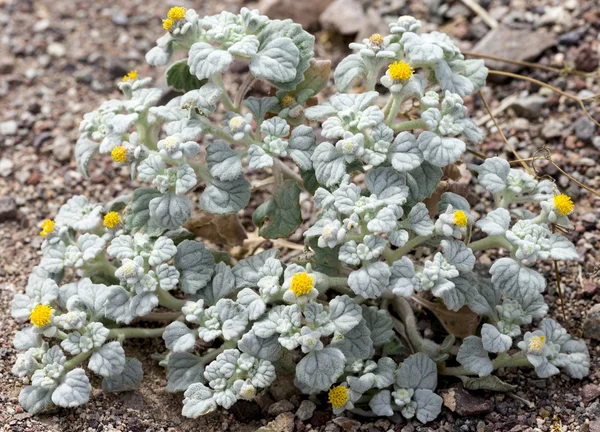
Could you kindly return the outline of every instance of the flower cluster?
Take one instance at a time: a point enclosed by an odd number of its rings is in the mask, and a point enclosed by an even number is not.
[[[200,18],[193,10],[173,6],[163,21],[164,34],[145,57],[152,66],[167,66],[166,83],[183,94],[157,106],[164,94],[133,70],[118,84],[124,98],[108,101],[84,116],[75,150],[78,167],[86,177],[93,158],[109,157],[141,186],[104,206],[77,195],[61,206],[55,218],[41,222],[42,256],[23,293],[13,299],[13,317],[31,323],[16,334],[13,345],[20,351],[12,372],[30,382],[20,393],[20,404],[33,414],[56,406],[73,407],[87,402],[92,390],[83,366],[101,377],[104,392],[135,390],[143,377],[141,361],[126,357],[121,343],[129,337],[162,337],[165,347],[160,364],[167,369],[168,392],[184,392],[183,415],[194,418],[241,400],[251,400],[274,382],[278,369],[295,370],[295,385],[307,395],[325,391],[335,414],[350,411],[431,421],[439,415],[443,400],[437,395],[438,373],[460,377],[478,389],[507,389],[499,378],[483,379],[501,367],[532,367],[540,378],[564,372],[578,379],[589,374],[588,348],[547,315],[543,294],[547,280],[532,267],[540,260],[574,260],[579,257],[571,241],[555,225],[568,229],[574,202],[549,181],[538,179],[495,156],[470,167],[497,207],[481,216],[463,196],[445,190],[440,180],[462,159],[468,141],[478,144],[484,136],[468,115],[463,98],[483,86],[488,72],[481,60],[466,60],[447,34],[418,32],[422,23],[405,15],[390,25],[389,35],[376,34],[349,47],[355,51],[337,66],[334,77],[338,92],[319,105],[314,97],[328,84],[330,64],[312,59],[314,38],[289,20],[273,20],[247,9]],[[219,215],[237,213],[249,204],[251,193],[247,170],[265,170],[275,192],[252,213],[260,236],[270,239],[286,238],[302,227],[308,256],[293,262],[272,248],[237,260],[199,240],[186,227],[198,204],[203,211]],[[448,314],[468,308],[483,319],[481,326],[448,334],[441,343],[420,336],[409,299],[424,305],[433,304]],[[234,60],[248,62],[249,74],[232,98],[221,77]],[[499,248],[507,251],[485,271],[475,271],[477,251]],[[313,198],[317,213],[305,224],[299,201],[303,189]],[[271,96],[245,97],[256,79],[273,86]],[[165,327],[131,327],[134,321],[162,321],[172,319]],[[321,121],[323,141],[318,143],[310,121]],[[374,90],[382,70],[385,95]],[[347,91],[359,80],[365,84],[362,92]],[[400,114],[400,106],[413,106],[409,113]]]

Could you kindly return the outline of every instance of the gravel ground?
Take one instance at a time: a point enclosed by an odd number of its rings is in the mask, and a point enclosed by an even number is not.
[[[302,398],[290,392],[289,383],[282,379],[270,394],[260,397],[258,403],[236,404],[229,412],[219,411],[194,421],[180,417],[181,395],[164,392],[165,373],[150,356],[163,348],[161,342],[133,341],[126,343],[127,354],[143,360],[145,376],[140,391],[108,396],[96,390],[87,406],[34,417],[23,412],[18,403],[18,393],[23,384],[9,372],[16,355],[10,342],[18,326],[10,316],[10,303],[15,293],[23,291],[30,270],[39,260],[38,222],[55,214],[58,207],[74,194],[82,193],[101,203],[135,187],[125,173],[95,160],[90,182],[77,172],[72,155],[81,116],[117,93],[116,82],[131,68],[162,82],[162,72],[145,66],[144,55],[161,33],[160,18],[172,3],[158,0],[115,2],[104,0],[0,0],[2,35],[0,46],[0,316],[0,431],[253,431],[272,421],[268,430],[275,431],[461,431],[550,431],[600,431],[600,401],[593,399],[598,396],[600,378],[598,342],[590,342],[592,373],[582,381],[569,380],[563,375],[540,381],[531,371],[506,372],[503,378],[519,387],[516,395],[480,393],[469,395],[463,407],[479,408],[479,415],[461,416],[445,408],[437,421],[424,426],[397,418],[376,420],[345,417],[334,419],[324,399],[317,400],[314,415],[304,422],[293,416]],[[494,83],[483,90],[493,109],[502,107],[497,118],[510,141],[525,159],[546,144],[556,164],[592,188],[600,189],[600,138],[575,103],[524,81]],[[533,56],[541,64],[561,67],[564,62],[587,72],[598,68],[600,18],[595,1],[509,0],[486,0],[481,2],[500,23],[550,32],[549,48]],[[570,328],[573,333],[580,336],[586,311],[600,300],[598,265],[600,250],[599,201],[573,184],[550,163],[535,163],[540,175],[552,176],[576,201],[575,228],[569,235],[583,256],[580,262],[559,265],[566,304],[566,323],[559,312],[555,281],[551,267],[543,268],[548,279],[547,303],[551,304],[551,315]],[[364,0],[363,4],[370,12],[361,31],[369,33],[387,15],[413,14],[430,22],[430,28],[445,27],[469,51],[490,29],[458,1],[449,5],[434,1]],[[565,77],[552,72],[527,69],[522,73],[584,97],[600,93],[599,80],[588,77]],[[344,44],[354,39],[314,25],[319,43],[316,54],[339,61],[344,53]],[[478,150],[486,155],[510,155],[485,115],[480,99],[472,98],[468,103],[489,134]],[[239,9],[241,0],[199,1],[182,3],[197,10],[200,15]],[[490,201],[475,200],[475,211],[483,212]],[[420,316],[423,332],[431,331],[424,311]],[[598,104],[588,103],[591,114],[600,119]],[[496,256],[482,256],[482,263],[491,262]],[[457,384],[450,381],[441,381],[442,388]],[[520,399],[532,401],[532,408]],[[475,162],[470,155],[464,162]]]

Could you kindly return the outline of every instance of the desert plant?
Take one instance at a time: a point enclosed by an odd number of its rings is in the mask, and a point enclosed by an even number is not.
[[[15,334],[14,347],[21,351],[12,372],[31,379],[18,398],[27,411],[37,413],[55,406],[72,407],[87,403],[92,388],[84,367],[101,377],[104,392],[137,389],[142,378],[141,361],[126,357],[122,344],[126,338],[162,337],[167,347],[161,362],[167,369],[168,392],[184,392],[183,415],[193,418],[242,399],[251,400],[274,381],[277,370],[294,372],[296,386],[307,395],[327,391],[335,414],[345,410],[389,416],[395,412],[427,423],[438,416],[443,400],[435,393],[439,374],[459,376],[472,388],[506,391],[512,387],[492,374],[499,367],[533,367],[540,378],[557,374],[561,368],[572,377],[584,378],[590,366],[587,347],[550,318],[541,320],[549,310],[542,295],[547,281],[533,267],[540,259],[571,260],[579,257],[572,243],[552,227],[568,225],[574,203],[549,180],[540,181],[497,156],[471,168],[494,200],[496,208],[477,220],[465,198],[452,192],[436,193],[444,176],[466,152],[465,140],[478,144],[484,136],[468,115],[463,98],[483,86],[488,72],[481,60],[466,60],[447,34],[418,32],[421,22],[409,16],[399,17],[386,37],[376,34],[349,47],[354,50],[334,71],[337,91],[346,92],[360,80],[362,91],[334,94],[325,103],[315,104],[315,96],[328,84],[329,62],[313,59],[314,37],[289,20],[271,20],[245,8],[238,15],[227,12],[201,18],[194,11],[174,6],[162,24],[166,32],[145,57],[152,66],[167,66],[166,83],[184,94],[156,107],[163,93],[132,71],[118,84],[125,98],[106,102],[83,118],[76,147],[77,166],[86,176],[92,159],[109,155],[116,164],[129,167],[132,178],[146,185],[103,206],[76,195],[63,205],[54,219],[42,222],[43,258],[32,274],[24,293],[13,300],[13,317],[32,324]],[[195,211],[194,194],[202,210],[219,215],[239,212],[249,204],[251,189],[244,169],[269,171],[274,177],[274,196],[255,209],[253,218],[263,238],[287,238],[303,224],[299,201],[302,189],[311,195],[318,210],[316,221],[303,232],[312,257],[307,261],[283,262],[274,248],[234,262],[226,254],[208,248],[183,226]],[[450,314],[470,310],[485,322],[467,334],[436,335],[436,340],[424,338],[417,330],[410,299]],[[231,98],[221,78],[234,60],[249,63],[249,74]],[[176,312],[170,324],[163,328],[130,327],[130,323],[152,317],[159,306]],[[476,251],[501,248],[503,254],[490,268],[475,272]],[[245,97],[255,80],[264,80],[274,88],[273,96]],[[321,144],[309,122],[322,120]],[[374,90],[381,70],[388,69],[380,81],[386,94]],[[524,325],[538,328],[521,336]],[[188,57],[171,61],[179,53]]]

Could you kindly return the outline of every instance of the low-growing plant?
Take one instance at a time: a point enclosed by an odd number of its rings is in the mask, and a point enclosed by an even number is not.
[[[183,415],[194,418],[221,407],[229,408],[239,399],[250,400],[273,383],[278,373],[294,374],[297,388],[307,394],[326,393],[335,413],[349,411],[430,421],[439,415],[443,399],[435,393],[439,374],[461,377],[467,388],[506,391],[515,388],[492,374],[501,367],[532,367],[542,379],[563,371],[577,379],[589,374],[588,348],[552,319],[542,319],[549,311],[543,296],[547,280],[532,267],[540,260],[573,260],[579,257],[572,243],[553,227],[568,226],[574,203],[549,180],[539,180],[497,156],[471,168],[497,208],[478,218],[464,197],[440,188],[467,148],[463,139],[478,144],[484,136],[468,115],[463,98],[483,86],[488,72],[482,60],[466,60],[449,37],[440,32],[418,33],[421,22],[405,15],[390,25],[390,36],[375,35],[349,47],[355,51],[337,66],[334,76],[338,92],[346,92],[360,80],[362,91],[335,94],[319,105],[314,96],[327,86],[330,63],[313,59],[314,37],[289,20],[271,20],[245,8],[238,15],[227,12],[201,18],[194,11],[175,6],[162,23],[167,32],[145,56],[152,66],[167,66],[166,83],[183,94],[158,107],[163,92],[132,71],[118,84],[125,98],[106,102],[83,118],[76,147],[77,167],[87,176],[91,159],[108,155],[146,185],[103,206],[76,195],[63,205],[54,219],[42,222],[43,256],[31,275],[24,294],[14,296],[13,317],[32,324],[15,334],[14,347],[20,351],[12,372],[31,380],[18,397],[25,410],[35,413],[55,407],[76,407],[88,401],[92,389],[85,369],[101,377],[104,392],[135,390],[142,379],[141,361],[126,356],[122,343],[126,338],[163,337],[167,349],[160,361],[167,370],[167,392],[184,392]],[[273,173],[274,195],[254,210],[253,218],[263,238],[289,238],[303,223],[299,201],[302,190],[312,195],[318,213],[304,232],[309,258],[285,263],[273,248],[235,262],[224,252],[210,249],[184,227],[196,208],[219,215],[235,213],[248,206],[252,190],[244,168]],[[442,319],[449,333],[425,339],[417,329],[411,299],[452,320],[471,319],[457,331]],[[250,71],[232,99],[224,87],[222,75],[234,61],[247,63]],[[169,315],[155,312],[156,307],[176,311],[166,328],[130,327],[133,322]],[[501,256],[488,268],[476,265],[475,251],[499,249]],[[245,97],[255,80],[266,81],[274,90],[271,96]],[[309,121],[322,121],[320,144]],[[375,89],[381,69],[388,69],[380,81],[384,95]],[[171,61],[180,52],[186,58]]]

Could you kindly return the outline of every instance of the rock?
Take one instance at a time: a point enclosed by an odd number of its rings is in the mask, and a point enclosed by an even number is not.
[[[263,418],[261,410],[257,403],[244,400],[238,400],[229,410],[238,421],[243,422],[257,421]]]
[[[4,121],[0,123],[0,134],[2,135],[9,136],[14,135],[17,133],[18,129],[18,123],[14,120],[7,120],[9,121]]]
[[[269,391],[272,396],[274,400],[279,401],[284,399],[288,399],[292,396],[298,392],[293,382],[294,376],[287,374],[278,374],[275,380],[269,388]]]
[[[587,408],[586,409],[586,415],[592,418],[593,419],[600,419],[600,401],[595,401]]]
[[[589,310],[583,324],[584,337],[593,339],[600,340],[600,304],[596,304]]]
[[[346,417],[338,417],[334,419],[333,420],[333,424],[334,423],[340,427],[341,427],[344,432],[357,432],[362,424],[356,420],[351,419]]]
[[[119,11],[112,15],[112,21],[115,25],[122,26],[126,26],[128,23],[128,18],[123,12]]]
[[[600,421],[594,421],[590,423],[589,422],[588,432],[600,432]]]
[[[599,149],[600,151],[600,136],[597,136],[593,138],[592,142],[595,148]]]
[[[4,59],[0,59],[0,74],[6,75],[12,73],[14,69],[14,60],[11,58],[2,58]]]
[[[108,69],[110,78],[113,79],[117,78],[121,78],[129,72],[129,68],[126,62],[120,59],[116,58],[112,58],[110,61],[109,67]]]
[[[303,400],[295,414],[298,419],[302,421],[305,421],[311,418],[316,408],[316,404],[309,400]]]
[[[5,177],[9,176],[12,172],[14,165],[14,164],[11,159],[3,158],[1,159],[0,160],[0,176]]]
[[[64,57],[66,54],[66,47],[62,44],[57,42],[53,42],[49,44],[47,48],[47,52],[50,56],[55,57]]]
[[[15,200],[11,197],[0,197],[0,222],[4,222],[6,221],[15,219],[17,215],[17,205]]]
[[[305,0],[301,1],[291,0],[260,0],[258,7],[261,13],[273,19],[283,19],[290,18],[295,22],[301,24],[305,29],[317,23],[321,14],[334,0]]]
[[[583,37],[588,30],[590,26],[584,26],[569,32],[563,34],[558,37],[558,43],[562,45],[570,46],[577,45],[583,40]]]
[[[581,393],[584,404],[588,405],[591,402],[600,396],[600,386],[592,384],[587,384],[582,388]]]
[[[33,31],[36,33],[39,33],[44,31],[48,29],[50,25],[50,21],[46,19],[41,19],[36,22],[33,27]]]
[[[533,60],[539,56],[547,49],[556,44],[556,35],[550,32],[546,32],[541,30],[532,31],[525,29],[515,29],[501,24],[499,27],[491,31],[474,46],[473,51],[477,53],[487,54],[519,61],[528,61]],[[496,69],[511,72],[516,72],[524,68],[522,66],[496,61],[485,60],[486,66],[491,69]]]
[[[596,129],[596,125],[586,116],[581,116],[574,124],[574,129],[576,136],[580,139],[585,142],[591,142],[595,135]]]
[[[544,138],[555,138],[561,136],[563,130],[563,126],[561,122],[557,120],[553,119],[549,119],[549,120],[545,122],[543,127],[541,133]]]
[[[287,412],[291,412],[295,408],[293,404],[288,400],[284,399],[273,404],[268,408],[268,411],[269,415],[276,416],[283,413]]]
[[[319,21],[325,28],[335,30],[344,35],[349,35],[358,33],[361,29],[365,16],[361,3],[355,0],[336,0],[326,8],[320,16]]]
[[[600,62],[598,55],[595,50],[589,45],[583,45],[580,49],[576,57],[575,62],[576,69],[580,71],[587,72],[591,72],[595,71],[598,66]]]
[[[294,416],[291,412],[287,412],[279,415],[276,419],[269,423],[267,425],[256,430],[256,432],[293,432],[294,428]]]
[[[517,116],[522,117],[528,119],[534,119],[538,118],[541,114],[541,110],[547,104],[547,99],[541,96],[537,95],[533,95],[517,100],[510,106],[514,111]]]
[[[73,147],[67,138],[63,136],[60,136],[55,139],[52,150],[54,156],[58,161],[63,162],[69,161],[71,158],[71,148]]]
[[[441,396],[442,396],[444,405],[452,411],[461,416],[468,416],[481,415],[489,413],[494,409],[494,405],[493,401],[471,394],[460,385],[446,390],[439,391]]]

